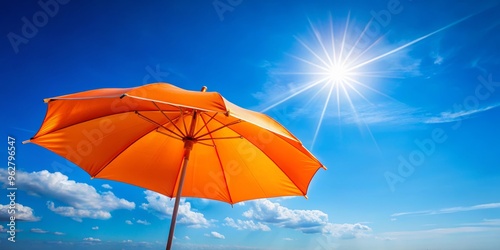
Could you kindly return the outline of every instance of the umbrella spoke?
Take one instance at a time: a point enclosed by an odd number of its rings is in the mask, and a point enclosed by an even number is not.
[[[214,115],[213,114],[207,122],[205,122],[205,124],[192,136],[195,137],[196,137],[203,128],[207,127],[210,122],[218,113],[219,112],[215,112]]]
[[[163,128],[168,131],[174,134],[179,138],[176,139],[181,139],[182,141],[183,136],[180,135],[170,129],[147,117],[142,114],[141,114],[137,111],[134,112],[140,117],[147,121],[156,125]]]
[[[207,138],[197,139],[196,142],[208,140],[212,140],[225,139],[241,139],[244,137],[242,136],[230,136],[228,137],[219,137]]]
[[[200,144],[206,146],[212,147],[216,147],[216,145],[212,144],[211,144],[200,142],[197,141],[197,144]]]
[[[177,131],[181,133],[184,138],[186,136],[178,127],[164,112],[164,111],[160,109],[158,105],[153,101],[152,102],[157,108],[169,121],[177,130]]]
[[[209,132],[195,138],[196,140],[200,140],[199,139],[211,134],[219,130],[230,126],[241,122],[243,120],[236,120],[238,121],[234,121],[224,125],[211,131],[209,131]]]
[[[182,107],[179,106],[178,109],[179,107],[181,119],[183,123],[184,128],[187,135],[189,133],[187,127],[186,123],[185,122],[184,116],[184,112],[182,108]]]
[[[165,135],[178,140],[182,141],[182,139],[177,137],[170,134],[168,134],[159,130],[160,129],[156,129],[156,133],[157,132],[161,134]]]

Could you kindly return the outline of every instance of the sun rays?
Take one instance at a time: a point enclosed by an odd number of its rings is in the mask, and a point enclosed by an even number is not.
[[[289,55],[301,64],[301,70],[283,73],[289,75],[295,75],[299,78],[304,77],[303,83],[285,93],[283,98],[276,100],[261,111],[266,112],[282,104],[299,95],[305,94],[314,89],[319,89],[313,94],[313,98],[324,98],[320,105],[323,105],[316,110],[320,111],[310,148],[312,150],[315,144],[324,121],[332,111],[331,106],[336,105],[334,111],[341,123],[342,110],[341,106],[345,103],[361,126],[366,128],[373,140],[373,136],[369,128],[358,115],[356,107],[360,100],[371,103],[366,95],[368,91],[394,100],[390,96],[373,86],[374,78],[391,78],[398,77],[398,72],[386,70],[377,70],[377,63],[435,34],[443,31],[471,17],[472,15],[467,16],[434,31],[403,44],[380,52],[381,49],[377,47],[384,38],[383,34],[373,37],[368,37],[367,32],[375,20],[371,20],[360,30],[356,30],[349,13],[343,25],[339,25],[330,17],[327,28],[321,30],[310,22],[310,28],[312,32],[313,42],[306,42],[300,38],[296,37],[297,42],[306,50],[305,56]]]

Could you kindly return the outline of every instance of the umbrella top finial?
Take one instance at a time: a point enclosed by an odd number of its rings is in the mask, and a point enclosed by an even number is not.
[[[207,88],[208,87],[204,86],[201,88],[201,92],[206,92]]]

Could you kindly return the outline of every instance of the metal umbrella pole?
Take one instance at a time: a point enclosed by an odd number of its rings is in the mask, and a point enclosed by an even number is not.
[[[183,185],[190,154],[193,146],[195,142],[194,138],[194,133],[198,114],[196,110],[194,110],[189,132],[187,136],[183,138],[184,144],[184,149],[183,164],[177,192],[171,221],[170,230],[166,250],[170,250],[172,245],[175,228],[176,220],[177,217],[179,204],[181,196],[182,190]],[[204,85],[200,91],[205,92],[207,88]]]

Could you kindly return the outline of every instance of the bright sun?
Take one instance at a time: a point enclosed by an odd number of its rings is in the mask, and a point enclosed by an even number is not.
[[[341,119],[340,99],[346,100],[350,107],[354,116],[359,120],[358,113],[354,103],[350,95],[354,94],[371,103],[363,94],[361,90],[368,90],[392,99],[392,98],[372,87],[370,83],[361,82],[361,78],[365,80],[376,77],[390,78],[392,72],[385,71],[371,72],[366,71],[366,65],[371,64],[404,49],[437,33],[447,29],[467,19],[470,15],[449,24],[439,29],[415,39],[407,43],[386,52],[373,57],[366,58],[369,50],[373,49],[377,43],[381,41],[383,36],[367,39],[372,41],[371,44],[362,44],[362,40],[367,37],[366,33],[373,21],[369,21],[363,30],[355,36],[351,35],[355,29],[349,27],[350,15],[348,15],[340,37],[334,34],[333,20],[330,17],[330,25],[326,32],[321,33],[311,23],[311,29],[314,35],[316,42],[314,48],[297,37],[297,40],[309,53],[307,58],[292,55],[290,56],[305,64],[303,68],[307,70],[303,72],[292,72],[287,74],[307,76],[309,80],[300,86],[291,90],[285,94],[282,98],[260,111],[265,112],[283,103],[300,94],[317,86],[319,89],[314,96],[320,93],[326,93],[326,96],[312,141],[311,151],[314,145],[320,129],[332,96],[336,99],[337,112],[337,116]],[[371,136],[371,131],[365,123],[367,130]]]
[[[331,83],[343,83],[347,81],[347,78],[350,72],[348,68],[347,68],[342,65],[331,65],[328,70],[328,76]]]

